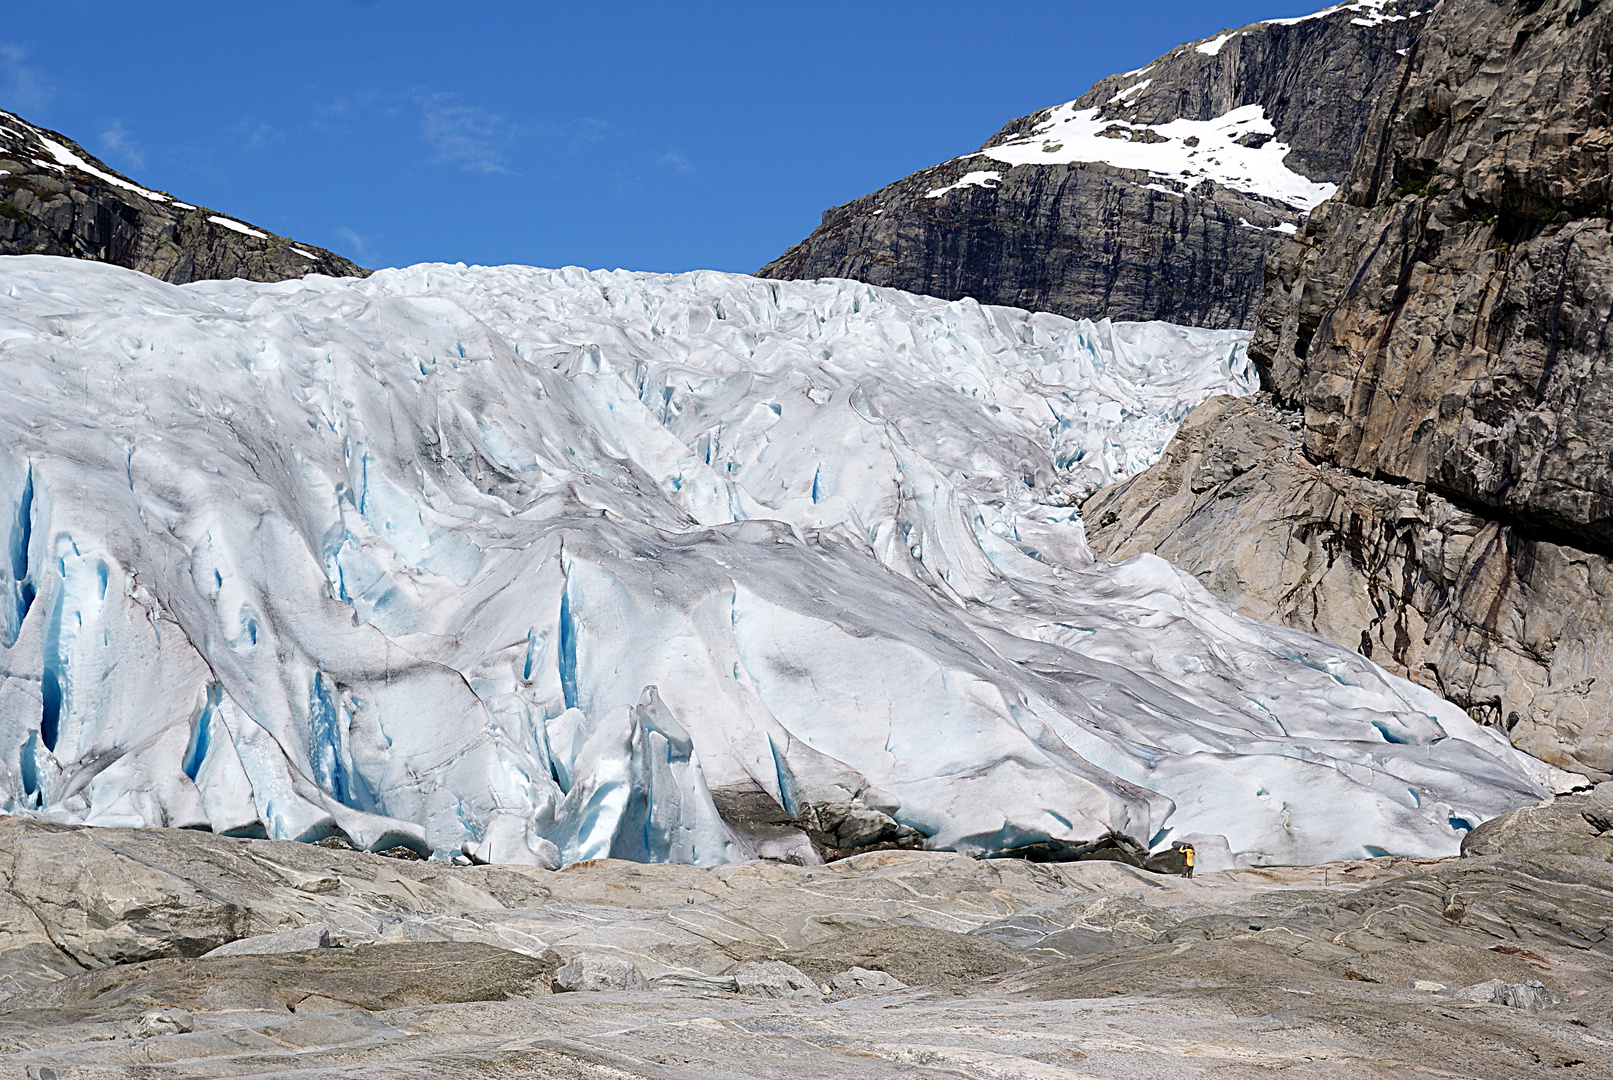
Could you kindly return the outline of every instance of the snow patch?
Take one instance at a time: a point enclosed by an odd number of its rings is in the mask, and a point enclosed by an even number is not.
[[[999,171],[972,171],[967,173],[952,184],[927,191],[924,197],[933,199],[938,198],[952,191],[971,187],[994,188],[1000,183],[1002,176]]]
[[[1118,92],[1109,99],[1107,104],[1114,104],[1125,101],[1139,93],[1151,84],[1153,80],[1145,79]]]
[[[1230,189],[1278,201],[1306,213],[1336,192],[1335,184],[1314,182],[1287,167],[1284,160],[1291,147],[1270,137],[1275,130],[1259,104],[1242,106],[1214,119],[1203,121],[1180,119],[1153,125],[1100,118],[1098,108],[1077,109],[1073,101],[1056,107],[1027,135],[977,153],[1009,165],[1100,162],[1191,185],[1207,179]]]
[[[1237,32],[1229,32],[1196,46],[1196,51],[1202,54],[1210,56],[1216,56],[1228,41],[1237,36]]]
[[[96,168],[62,144],[35,129],[34,136],[54,159],[54,163],[41,160],[36,163],[49,167],[59,169],[70,167],[98,178],[113,185],[133,192],[153,201],[160,202],[170,202],[169,196],[147,189],[115,175]]]
[[[1390,14],[1384,11],[1390,0],[1357,0],[1357,2],[1338,4],[1320,10],[1308,15],[1283,19],[1263,20],[1264,24],[1288,26],[1326,17],[1339,12],[1361,13],[1350,21],[1352,25],[1370,27],[1389,22],[1403,21],[1420,16],[1424,12],[1414,11],[1407,15]]]
[[[208,216],[208,221],[244,235],[261,239],[269,239],[268,234],[228,218],[216,215]]]

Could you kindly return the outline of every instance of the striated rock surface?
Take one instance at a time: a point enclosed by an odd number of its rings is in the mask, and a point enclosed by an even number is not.
[[[1613,820],[1613,784],[1512,812],[1472,833],[1465,856],[1437,860],[1379,859],[1162,877],[1115,862],[1044,864],[931,852],[874,852],[820,868],[756,862],[708,868],[597,860],[560,871],[397,862],[360,852],[164,829],[112,830],[13,822],[0,827],[0,854],[40,846],[87,869],[61,891],[87,910],[114,910],[151,895],[138,876],[159,872],[241,910],[250,933],[273,937],[270,909],[315,926],[343,909],[392,922],[383,940],[276,955],[196,957],[181,950],[78,967],[0,1001],[0,1072],[48,1080],[224,1076],[466,1076],[885,1078],[942,1075],[1063,1080],[1102,1076],[1372,1078],[1423,1073],[1433,1061],[1449,1076],[1606,1076],[1613,1068]],[[340,880],[336,891],[307,891],[277,879],[303,865]],[[40,894],[37,865],[9,870],[0,897]],[[96,849],[127,859],[127,872],[85,859]],[[558,993],[592,969],[591,993]],[[156,929],[174,909],[152,905],[146,923]],[[0,965],[16,962],[16,937],[0,949]],[[395,868],[390,910],[379,884]],[[58,909],[45,909],[51,933],[62,925]],[[451,910],[450,882],[467,909]]]
[[[757,273],[774,278],[846,277],[951,299],[967,298],[1081,317],[1169,321],[1200,326],[1250,327],[1260,301],[1265,258],[1347,174],[1375,101],[1394,92],[1405,55],[1426,17],[1414,3],[1373,0],[1328,8],[1311,16],[1264,22],[1179,47],[1140,70],[1103,79],[1078,100],[1014,120],[981,148],[825,212],[821,227]]]
[[[136,269],[172,283],[233,278],[268,282],[318,273],[338,277],[363,276],[369,272],[327,250],[294,241],[140,185],[105,165],[63,134],[34,126],[10,113],[0,112],[0,255],[35,254],[83,258]]]
[[[1468,512],[1427,489],[1368,479],[1305,456],[1301,414],[1277,408],[1263,395],[1246,399],[1215,397],[1191,413],[1157,465],[1124,484],[1100,490],[1082,508],[1091,546],[1100,559],[1120,560],[1147,551],[1168,558],[1246,615],[1303,629],[1357,650],[1390,670],[1434,689],[1483,722],[1502,726],[1516,746],[1564,768],[1605,777],[1613,765],[1613,567],[1607,559]]]
[[[1613,4],[1468,1],[1440,5],[1410,54],[1404,87],[1384,97],[1349,180],[1268,263],[1268,290],[1251,350],[1271,395],[1261,403],[1210,402],[1191,416],[1156,469],[1087,503],[1090,538],[1100,558],[1154,551],[1182,565],[1245,613],[1311,630],[1438,690],[1539,757],[1606,777],[1613,769],[1613,571],[1613,456],[1613,375],[1605,362],[1613,298],[1613,233],[1607,214],[1613,187]]]

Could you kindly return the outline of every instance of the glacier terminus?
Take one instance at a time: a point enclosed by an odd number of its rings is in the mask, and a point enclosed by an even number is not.
[[[1304,863],[1379,854],[1452,855],[1475,824],[1573,783],[1432,693],[1319,638],[1243,618],[1157,556],[1100,564],[1085,545],[1079,500],[1152,464],[1186,412],[1211,394],[1254,392],[1244,332],[1086,321],[910,295],[854,282],[424,265],[353,279],[167,284],[126,269],[60,258],[18,255],[0,268],[0,810],[62,821],[316,840],[551,866],[599,857],[710,864],[770,854],[723,819],[722,792],[758,791],[855,843],[893,839],[981,855],[1123,835],[1154,848],[1186,835],[1222,835],[1243,864]]]

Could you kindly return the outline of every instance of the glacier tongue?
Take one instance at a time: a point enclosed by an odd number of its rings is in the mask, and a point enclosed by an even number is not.
[[[715,811],[711,790],[749,786],[846,837],[916,829],[933,845],[983,853],[1046,841],[1086,842],[1112,831],[1157,844],[1187,833],[1223,834],[1246,862],[1303,862],[1373,853],[1452,854],[1466,829],[1563,779],[1432,694],[1320,640],[1239,617],[1158,558],[1094,564],[1075,507],[1083,493],[1150,465],[1186,411],[1210,393],[1253,391],[1242,333],[1109,324],[929,299],[844,281],[782,282],[727,275],[419,266],[355,280],[170,285],[107,265],[28,256],[0,259],[0,688],[2,809],[91,824],[192,826],[310,840],[339,833],[370,849],[398,845],[544,866],[600,856],[715,863],[751,854]]]

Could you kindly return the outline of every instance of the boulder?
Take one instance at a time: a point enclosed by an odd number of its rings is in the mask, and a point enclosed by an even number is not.
[[[1495,978],[1456,990],[1454,997],[1484,1003],[1490,1003],[1540,1013],[1558,1003],[1560,999],[1536,980],[1519,983],[1509,983]]]
[[[1464,856],[1566,852],[1613,860],[1613,781],[1607,781],[1588,791],[1565,795],[1537,804],[1518,808],[1481,824],[1464,838],[1461,850]]]
[[[792,965],[779,961],[741,963],[732,971],[739,993],[744,996],[779,999],[819,1001],[824,995],[822,989],[808,976]]]
[[[829,983],[834,992],[845,995],[885,992],[906,989],[908,985],[883,971],[872,970],[855,966],[832,977]]]
[[[552,984],[555,992],[590,992],[643,989],[646,985],[642,973],[633,962],[623,957],[600,953],[582,953],[573,957],[554,972]]]
[[[179,1009],[164,1008],[147,1011],[129,1024],[129,1035],[135,1038],[146,1038],[162,1035],[188,1033],[194,1030],[194,1018],[189,1012]]]

